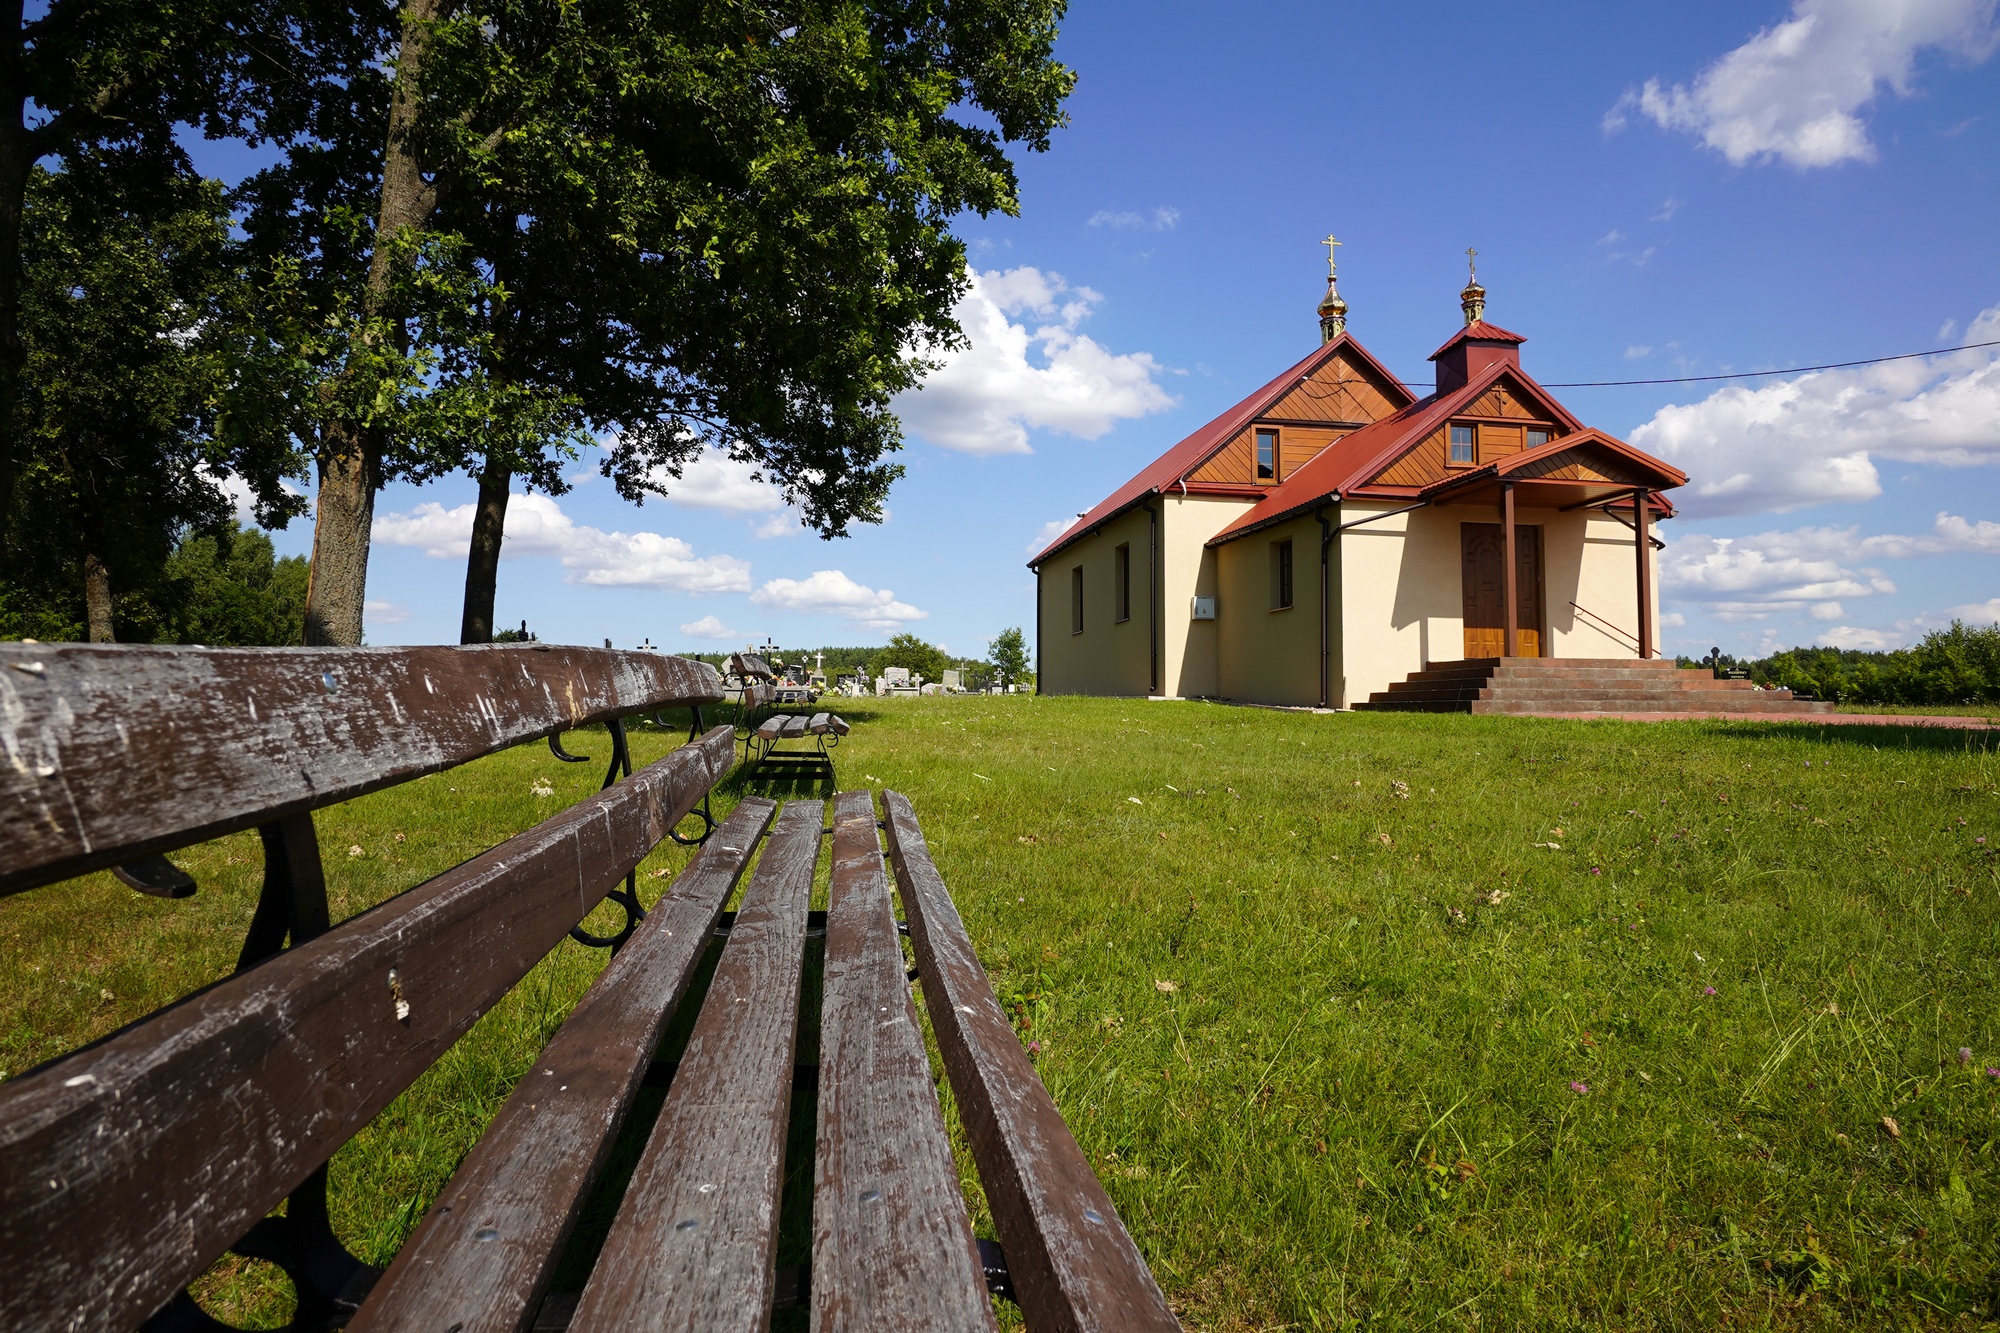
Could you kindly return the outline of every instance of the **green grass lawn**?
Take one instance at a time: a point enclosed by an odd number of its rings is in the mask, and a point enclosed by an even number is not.
[[[853,700],[854,734],[838,753],[843,787],[895,787],[911,795],[1001,999],[1168,1294],[1190,1327],[1974,1326],[2000,1317],[2000,1050],[1994,986],[2000,917],[2000,767],[1987,734],[1756,722],[1636,724],[1452,716],[1312,715],[1189,703],[1023,698]],[[183,903],[141,899],[103,875],[1,901],[0,1068],[17,1073],[228,972],[248,921],[260,866],[255,837],[242,834],[179,857],[204,888]],[[602,962],[567,942],[333,1163],[337,1224],[359,1254],[384,1262]],[[589,792],[602,774],[528,746],[319,816],[337,917],[409,886]],[[211,1308],[280,1318],[282,1302],[249,1266],[228,1263],[204,1281]],[[688,853],[670,846],[641,872],[649,897]],[[634,743],[641,763],[673,744],[654,733]],[[570,746],[601,756],[601,735]]]

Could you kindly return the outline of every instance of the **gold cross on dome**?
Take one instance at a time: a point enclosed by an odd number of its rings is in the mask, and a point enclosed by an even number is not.
[[[1329,278],[1334,277],[1336,272],[1336,257],[1335,248],[1342,244],[1331,234],[1320,243],[1329,249]]]
[[[1477,252],[1475,248],[1468,247],[1465,252],[1468,258],[1469,279],[1476,281],[1476,256]]]

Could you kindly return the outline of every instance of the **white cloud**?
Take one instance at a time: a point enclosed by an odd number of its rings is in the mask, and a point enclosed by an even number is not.
[[[761,514],[785,509],[785,501],[778,487],[762,478],[758,465],[731,457],[724,449],[710,445],[684,466],[679,479],[657,472],[656,477],[667,489],[670,502],[685,507],[716,510],[737,514]]]
[[[1660,212],[1650,216],[1649,221],[1665,223],[1671,221],[1681,206],[1681,201],[1674,197],[1670,196],[1663,203]]]
[[[398,624],[410,620],[411,613],[408,608],[385,601],[368,600],[364,602],[364,616],[367,623],[374,624]]]
[[[1677,505],[1691,517],[1785,511],[1821,502],[1870,500],[1882,490],[1874,458],[1960,467],[2000,463],[2000,355],[1985,349],[1838,371],[1817,372],[1757,388],[1727,387],[1694,404],[1665,406],[1630,435],[1633,443],[1687,470],[1691,483],[1675,495]],[[1968,331],[1968,342],[2000,339],[2000,305],[1981,312]]]
[[[1678,601],[1704,603],[1715,618],[1727,621],[1762,620],[1775,613],[1802,611],[1817,620],[1838,620],[1847,614],[1841,600],[1896,592],[1896,584],[1877,568],[1857,562],[1880,558],[1901,559],[1949,553],[2000,553],[2000,524],[1986,519],[1975,522],[1941,511],[1928,535],[1882,534],[1860,537],[1858,527],[1809,527],[1725,539],[1696,533],[1683,536],[1671,544],[1661,563],[1662,591]]]
[[[929,617],[927,612],[896,600],[891,589],[874,590],[857,583],[839,570],[818,570],[804,581],[784,578],[770,580],[750,596],[756,605],[808,614],[833,615],[876,630],[888,630]]]
[[[1887,631],[1847,626],[1837,626],[1824,631],[1817,636],[1819,643],[1836,648],[1872,652],[1888,651],[1903,645],[1910,637],[1907,633],[1893,630]]]
[[[1662,613],[1659,618],[1659,625],[1663,628],[1679,628],[1686,625],[1686,616],[1677,612]]]
[[[255,495],[249,484],[238,475],[231,473],[209,473],[209,480],[227,499],[239,524],[245,528],[258,527],[255,509]],[[295,497],[305,493],[291,482],[281,478],[279,483],[284,492]]]
[[[1042,525],[1035,537],[1026,548],[1026,553],[1031,556],[1039,552],[1080,521],[1082,515],[1070,518],[1051,520]]]
[[[771,515],[753,527],[753,535],[761,540],[792,535],[805,530],[801,515],[796,509],[786,508]]]
[[[1596,242],[1598,247],[1614,244],[1625,239],[1624,233],[1614,228]]]
[[[750,563],[729,555],[697,557],[692,547],[680,539],[649,532],[611,532],[575,524],[550,496],[532,494],[512,496],[508,510],[502,557],[544,556],[558,559],[566,570],[565,581],[592,586],[636,586],[692,593],[744,592],[750,589]],[[379,515],[374,522],[374,540],[393,545],[419,547],[432,559],[464,559],[470,538],[474,506],[467,504],[448,510],[435,502],[423,502],[407,514]]]
[[[1100,210],[1089,218],[1086,225],[1093,227],[1107,227],[1123,230],[1150,228],[1154,230],[1170,230],[1176,227],[1181,211],[1170,206],[1159,206],[1147,213],[1124,211]]]
[[[2000,42],[1993,0],[1794,0],[1789,18],[1756,34],[1700,72],[1691,85],[1664,86],[1657,77],[1626,93],[1603,119],[1607,134],[1623,130],[1633,109],[1663,128],[1697,135],[1734,165],[1777,158],[1802,169],[1851,161],[1872,161],[1876,153],[1861,113],[1885,84],[1900,96],[1912,96],[1918,54],[1934,48],[1973,64],[1985,60]]]
[[[1625,358],[1629,360],[1642,359],[1652,354],[1653,348],[1649,345],[1640,345],[1634,344],[1627,347],[1624,353]]]
[[[1115,354],[1077,330],[1102,297],[1087,287],[1070,288],[1060,276],[1027,267],[971,274],[971,286],[954,312],[971,346],[938,354],[939,367],[916,389],[898,396],[895,406],[907,427],[941,447],[982,455],[1030,452],[1029,430],[1046,429],[1082,439],[1099,439],[1120,421],[1170,409],[1176,402],[1154,380],[1166,369],[1148,353]],[[1041,321],[1033,329],[1008,317],[1026,313]]]
[[[1949,609],[1944,615],[1949,619],[1957,619],[1965,622],[1969,625],[1978,626],[2000,623],[2000,596],[1981,603],[1968,604]]]
[[[724,641],[733,640],[741,637],[738,631],[726,626],[717,616],[710,614],[690,623],[681,624],[679,628],[682,634],[699,639]]]

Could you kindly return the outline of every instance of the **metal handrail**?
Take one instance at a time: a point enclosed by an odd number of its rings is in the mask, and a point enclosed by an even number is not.
[[[1636,655],[1639,651],[1639,646],[1636,636],[1626,631],[1599,615],[1570,600],[1568,604],[1574,612],[1583,617],[1595,628],[1619,639],[1622,643],[1630,645]]]

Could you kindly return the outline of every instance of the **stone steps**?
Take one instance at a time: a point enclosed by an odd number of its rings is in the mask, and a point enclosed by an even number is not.
[[[1758,690],[1747,680],[1719,680],[1706,670],[1681,670],[1673,660],[1489,658],[1434,663],[1354,706],[1360,710],[1520,714],[1569,713],[1723,713],[1757,715],[1831,712],[1832,704],[1794,699],[1788,690]]]

